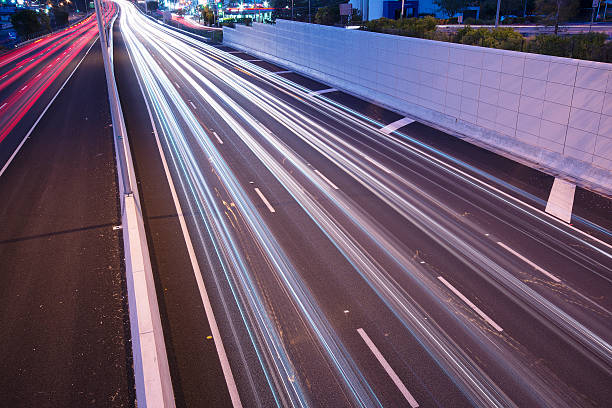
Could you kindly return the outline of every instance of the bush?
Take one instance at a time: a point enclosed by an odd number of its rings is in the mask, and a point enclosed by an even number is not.
[[[16,12],[10,16],[10,21],[18,35],[23,39],[39,33],[50,31],[49,18],[44,12],[37,12],[28,9],[24,9]]]
[[[411,18],[395,20],[384,18],[368,21],[365,24],[366,29],[370,31],[400,35],[421,38],[433,38],[436,29],[436,25],[441,23],[441,21],[431,16],[427,16],[423,18]]]
[[[321,7],[317,10],[314,20],[316,24],[327,25],[333,25],[340,20],[340,14],[338,5],[329,6]]]
[[[467,26],[458,30],[455,36],[455,41],[462,44],[510,50],[520,51],[524,40],[523,36],[519,33],[508,27],[494,29],[490,30],[486,28],[481,28],[475,29],[469,26]]]
[[[607,35],[603,33],[590,33],[568,36],[557,36],[549,34],[539,35],[529,41],[526,50],[533,53],[580,59],[607,62],[612,62],[612,43],[607,41]]]
[[[69,14],[68,12],[62,9],[53,7],[52,11],[54,18],[54,27],[60,27],[64,26],[68,24]]]

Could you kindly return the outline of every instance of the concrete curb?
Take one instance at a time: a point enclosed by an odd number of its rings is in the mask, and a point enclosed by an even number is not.
[[[157,298],[139,197],[137,189],[126,195],[123,170],[120,161],[124,159],[131,186],[137,186],[131,153],[114,75],[113,59],[111,57],[111,81],[114,88],[114,93],[109,92],[109,98],[113,95],[117,95],[116,103],[120,112],[113,125],[120,133],[120,138],[115,135],[114,139],[120,190],[126,275],[134,367],[137,407],[162,407],[175,408],[175,403]],[[113,56],[113,28],[116,15],[109,25],[109,55]],[[123,143],[125,158],[120,157],[119,143]]]

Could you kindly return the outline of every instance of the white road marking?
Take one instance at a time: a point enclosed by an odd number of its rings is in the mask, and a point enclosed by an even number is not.
[[[478,314],[482,318],[499,332],[503,332],[503,329],[482,311],[453,286],[448,282],[441,276],[438,276],[438,280],[439,280],[449,289],[464,302]]]
[[[339,189],[336,185],[320,172],[319,171],[315,169],[314,172],[320,177],[328,183],[333,189],[337,190]]]
[[[404,126],[414,122],[414,120],[410,118],[406,117],[403,118],[398,120],[387,125],[380,129],[380,133],[381,132],[388,135],[389,134],[395,131]]]
[[[337,89],[335,88],[329,88],[325,89],[316,91],[312,91],[308,94],[313,95],[318,95],[331,92],[337,91]]]
[[[181,88],[179,84],[176,82],[175,83],[176,86],[179,90]]]
[[[43,73],[38,73],[36,76],[36,78],[40,77],[42,74]]]
[[[228,53],[236,54],[237,53],[241,53],[244,51],[228,51]]]
[[[274,74],[281,74],[290,73],[294,72],[289,70],[286,70],[282,71],[278,71],[272,73]]]
[[[267,199],[260,190],[259,188],[256,188],[254,189],[264,203],[267,207],[271,213],[275,213],[275,210],[271,205]]]
[[[575,191],[575,185],[559,178],[555,178],[548,200],[545,211],[550,214],[570,224]]]
[[[25,91],[23,90],[27,89],[28,86],[27,85],[25,86],[22,88],[21,87],[21,91]]]
[[[189,101],[189,102],[194,109],[197,109],[193,102],[191,101]]]
[[[561,280],[555,276],[523,256],[515,251],[511,248],[501,242],[497,242],[497,244],[529,265],[551,279],[556,282],[561,282]]]
[[[215,347],[219,356],[222,369],[232,402],[233,408],[241,408],[242,406],[240,398],[235,381],[223,343],[210,300],[202,276],[203,276],[194,249],[175,187],[159,137],[150,108],[149,103],[145,95],[139,79],[139,86],[143,95],[155,136],[164,169],[176,210],[178,215],[179,221],[190,259],[200,295],[211,330],[213,336]]]
[[[219,144],[223,144],[223,141],[222,140],[215,131],[212,131],[213,134],[217,140]]]
[[[408,402],[412,408],[416,408],[419,407],[419,404],[407,389],[401,380],[392,368],[376,346],[369,337],[365,331],[360,327],[357,331],[376,358],[381,365],[397,387],[404,397]]]
[[[4,79],[8,74],[3,75],[5,76],[0,77],[0,79]]]
[[[245,61],[249,62],[260,62],[263,60],[259,59],[250,59]]]
[[[72,77],[85,58],[89,53],[91,49],[96,42],[94,41],[87,50],[84,55],[68,77],[63,83],[60,88],[56,93],[29,130],[15,150],[0,171],[0,178],[12,162],[22,147],[25,142],[29,137],[43,117],[60,93],[64,88],[68,82]]]
[[[0,107],[0,109],[3,109],[7,104],[8,103],[3,103]]]

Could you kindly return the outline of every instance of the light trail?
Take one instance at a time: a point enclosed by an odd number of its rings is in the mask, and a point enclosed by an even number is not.
[[[187,138],[194,137],[251,230],[254,237],[324,346],[358,402],[375,397],[341,345],[297,274],[214,145],[209,135],[203,131],[181,95],[171,81],[150,54],[152,50],[209,106],[254,154],[324,233],[456,384],[475,404],[485,406],[512,406],[513,402],[452,339],[445,331],[428,319],[428,315],[364,248],[362,237],[349,234],[343,224],[348,221],[370,238],[368,242],[378,247],[418,286],[435,299],[440,297],[440,286],[435,284],[436,275],[430,275],[406,254],[403,246],[348,197],[327,181],[302,158],[289,148],[280,135],[270,130],[247,109],[216,85],[218,81],[255,106],[265,116],[282,125],[288,134],[297,137],[348,175],[442,247],[468,269],[488,281],[493,281],[572,336],[608,365],[612,356],[610,344],[559,307],[530,287],[497,261],[499,253],[477,249],[482,245],[466,229],[473,231],[480,228],[467,220],[458,221],[454,210],[378,161],[376,157],[389,159],[372,149],[349,143],[341,131],[328,129],[284,99],[275,96],[234,72],[232,66],[250,75],[257,74],[288,96],[307,100],[327,116],[346,119],[365,136],[376,143],[381,128],[347,117],[320,97],[256,66],[147,21],[122,1],[126,16],[122,29],[139,75],[161,123],[168,123],[164,136],[179,175],[205,226],[199,234],[203,243],[207,236],[213,237],[217,255],[222,260],[224,273],[233,290],[255,348],[261,351],[260,362],[269,376],[268,381],[278,399],[283,391],[292,404],[305,403],[307,399],[300,385],[283,382],[283,376],[293,374],[290,358],[268,316],[265,305],[258,296],[257,287],[214,195]],[[537,372],[506,350],[494,350],[497,355],[508,362],[508,370],[524,380],[524,386],[545,403],[563,407],[571,397],[566,392],[558,395],[550,389],[563,387],[553,379],[541,379]],[[407,155],[418,157],[463,183],[475,186],[498,200],[524,209],[463,171],[458,171],[427,152],[409,147],[402,141],[391,138],[391,142]],[[342,213],[341,218],[334,218],[324,206],[331,203]],[[326,203],[318,202],[307,190],[326,196]],[[489,341],[485,334],[472,334],[482,345]],[[283,165],[286,161],[299,172],[295,176]],[[574,237],[578,241],[611,255],[579,237]],[[280,361],[270,355],[280,350],[284,353]],[[540,222],[561,230],[545,219],[534,216]],[[129,27],[138,27],[144,41]],[[410,171],[405,165],[395,162],[394,166]],[[412,166],[425,167],[411,158]]]
[[[18,49],[8,56],[4,55],[0,65],[4,65],[40,48],[43,48],[32,57],[7,73],[10,78],[0,84],[0,91],[17,80],[22,76],[33,69],[41,67],[37,75],[29,78],[15,91],[2,102],[5,108],[0,113],[0,143],[5,139],[28,112],[38,101],[43,94],[75,59],[87,45],[91,41],[97,36],[97,28],[95,20],[90,17],[82,22],[73,26],[69,29],[48,37],[37,43],[27,45],[25,50]],[[108,3],[111,5],[105,13],[105,20],[107,23],[118,8],[112,3]],[[61,56],[54,59],[54,52],[60,50],[70,44],[72,44]],[[46,44],[57,39],[61,39],[56,43],[44,48]]]
[[[141,18],[131,7],[122,2],[122,31],[134,62],[162,126],[162,132],[170,150],[181,180],[195,197],[195,209],[201,218],[206,234],[200,233],[201,239],[206,235],[212,239],[225,276],[233,291],[235,301],[241,311],[244,322],[251,336],[251,341],[258,353],[261,365],[268,378],[268,383],[279,405],[306,406],[308,400],[281,339],[276,326],[271,320],[250,270],[224,214],[197,161],[175,116],[176,112],[207,156],[238,208],[272,269],[284,282],[295,305],[302,313],[325,351],[336,367],[357,404],[364,407],[379,406],[378,400],[338,339],[288,259],[268,229],[263,220],[208,136],[203,130],[171,82],[132,32],[130,18]]]

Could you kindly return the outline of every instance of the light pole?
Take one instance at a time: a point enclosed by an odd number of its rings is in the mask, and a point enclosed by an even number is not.
[[[501,0],[497,0],[496,21],[495,19],[495,28],[497,28],[499,24],[499,22],[500,6]]]

